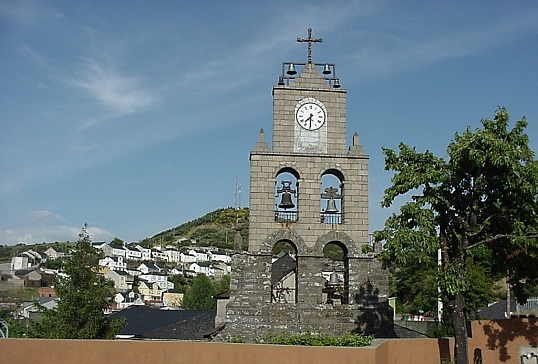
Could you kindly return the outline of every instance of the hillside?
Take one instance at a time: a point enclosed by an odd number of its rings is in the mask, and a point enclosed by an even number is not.
[[[203,216],[170,229],[159,233],[149,238],[143,239],[139,243],[145,246],[151,246],[163,244],[171,244],[180,246],[193,245],[194,240],[200,246],[212,246],[224,249],[233,249],[233,243],[236,231],[234,227],[236,223],[240,223],[242,227],[241,234],[243,238],[243,248],[245,251],[248,247],[248,233],[249,227],[248,218],[249,208],[235,209],[230,207],[220,209],[210,212]],[[67,252],[73,244],[69,242],[51,242],[50,243],[20,244],[9,246],[0,245],[0,263],[6,262],[10,262],[11,258],[24,251],[31,249],[36,251],[43,252],[50,246],[55,246]],[[175,244],[172,243],[179,241],[179,243]]]
[[[236,231],[234,227],[238,222],[242,228],[240,232],[243,239],[243,249],[248,249],[248,231],[249,225],[248,218],[249,208],[235,209],[230,207],[220,209],[210,212],[203,216],[145,239],[141,240],[140,244],[146,246],[150,246],[162,244],[172,244],[179,241],[178,245],[192,245],[194,241],[200,246],[212,246],[224,249],[232,249],[234,238]]]

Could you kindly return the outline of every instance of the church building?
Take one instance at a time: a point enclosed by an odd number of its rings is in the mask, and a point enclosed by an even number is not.
[[[308,43],[307,63],[284,62],[277,84],[273,86],[273,127],[271,148],[266,141],[263,129],[259,132],[259,138],[250,154],[249,238],[248,251],[238,252],[233,256],[230,297],[226,313],[226,326],[222,334],[225,338],[242,337],[247,343],[262,338],[268,333],[286,332],[290,333],[323,332],[339,336],[345,333],[365,333],[387,338],[392,332],[392,313],[388,305],[388,273],[382,269],[376,255],[379,251],[369,245],[368,178],[368,158],[359,142],[358,134],[354,133],[349,148],[346,141],[346,90],[341,87],[334,63],[312,63],[311,46],[323,40],[313,38],[309,28],[307,38],[298,38],[297,42]]]

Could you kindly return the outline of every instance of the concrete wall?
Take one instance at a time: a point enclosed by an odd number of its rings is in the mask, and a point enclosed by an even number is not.
[[[25,364],[32,362],[43,364],[63,364],[67,363],[90,364],[102,363],[163,364],[175,363],[180,364],[248,364],[252,363],[261,364],[303,364],[350,363],[373,364],[432,364],[441,362],[441,358],[448,359],[452,357],[453,341],[448,339],[395,339],[379,341],[367,348],[323,348],[261,345],[190,342],[107,341],[14,339],[0,339],[0,363]],[[469,341],[469,356],[471,360],[479,348],[483,363],[519,363],[518,346],[536,346],[538,338],[538,323],[536,319],[513,319],[494,321],[476,321],[472,323],[473,336]]]

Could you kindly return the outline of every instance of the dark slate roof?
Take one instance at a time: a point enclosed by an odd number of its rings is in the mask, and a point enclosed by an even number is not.
[[[399,325],[396,321],[394,324],[393,330],[394,330],[395,337],[400,338],[426,338],[429,337],[421,333]]]
[[[271,279],[272,285],[278,282],[284,277],[296,268],[296,261],[287,254],[285,254],[277,260],[272,264]]]
[[[489,306],[482,309],[478,310],[477,314],[478,318],[495,320],[500,319],[507,319],[506,313],[507,305],[507,300],[501,300],[494,303]],[[510,303],[511,310],[512,312],[516,310],[516,306],[517,304],[515,300],[511,300]]]
[[[120,331],[119,335],[132,335],[137,338],[157,339],[168,340],[200,340],[210,333],[215,331],[214,324],[216,310],[204,311],[174,310],[162,310],[145,306],[131,306],[123,310],[109,315],[109,320],[121,317],[127,318],[127,325]]]
[[[18,276],[25,276],[25,275],[29,274],[35,270],[36,269],[22,269],[14,272],[15,275]]]
[[[188,313],[184,319],[167,326],[159,328],[150,332],[145,333],[140,337],[148,339],[175,340],[202,340],[212,335],[216,331],[215,326],[215,322],[216,310],[211,310],[207,311],[178,311]]]
[[[124,271],[112,270],[112,271],[121,276],[130,276],[132,275]]]
[[[229,299],[230,297],[230,290],[228,290],[224,292],[219,294],[214,295],[213,298],[218,299]]]

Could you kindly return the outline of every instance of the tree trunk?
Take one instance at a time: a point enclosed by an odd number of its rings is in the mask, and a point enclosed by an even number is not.
[[[464,308],[464,304],[463,292],[456,294],[454,308],[452,312],[452,318],[454,333],[455,342],[454,347],[454,355],[456,364],[468,364],[468,335],[467,331],[466,318]]]

